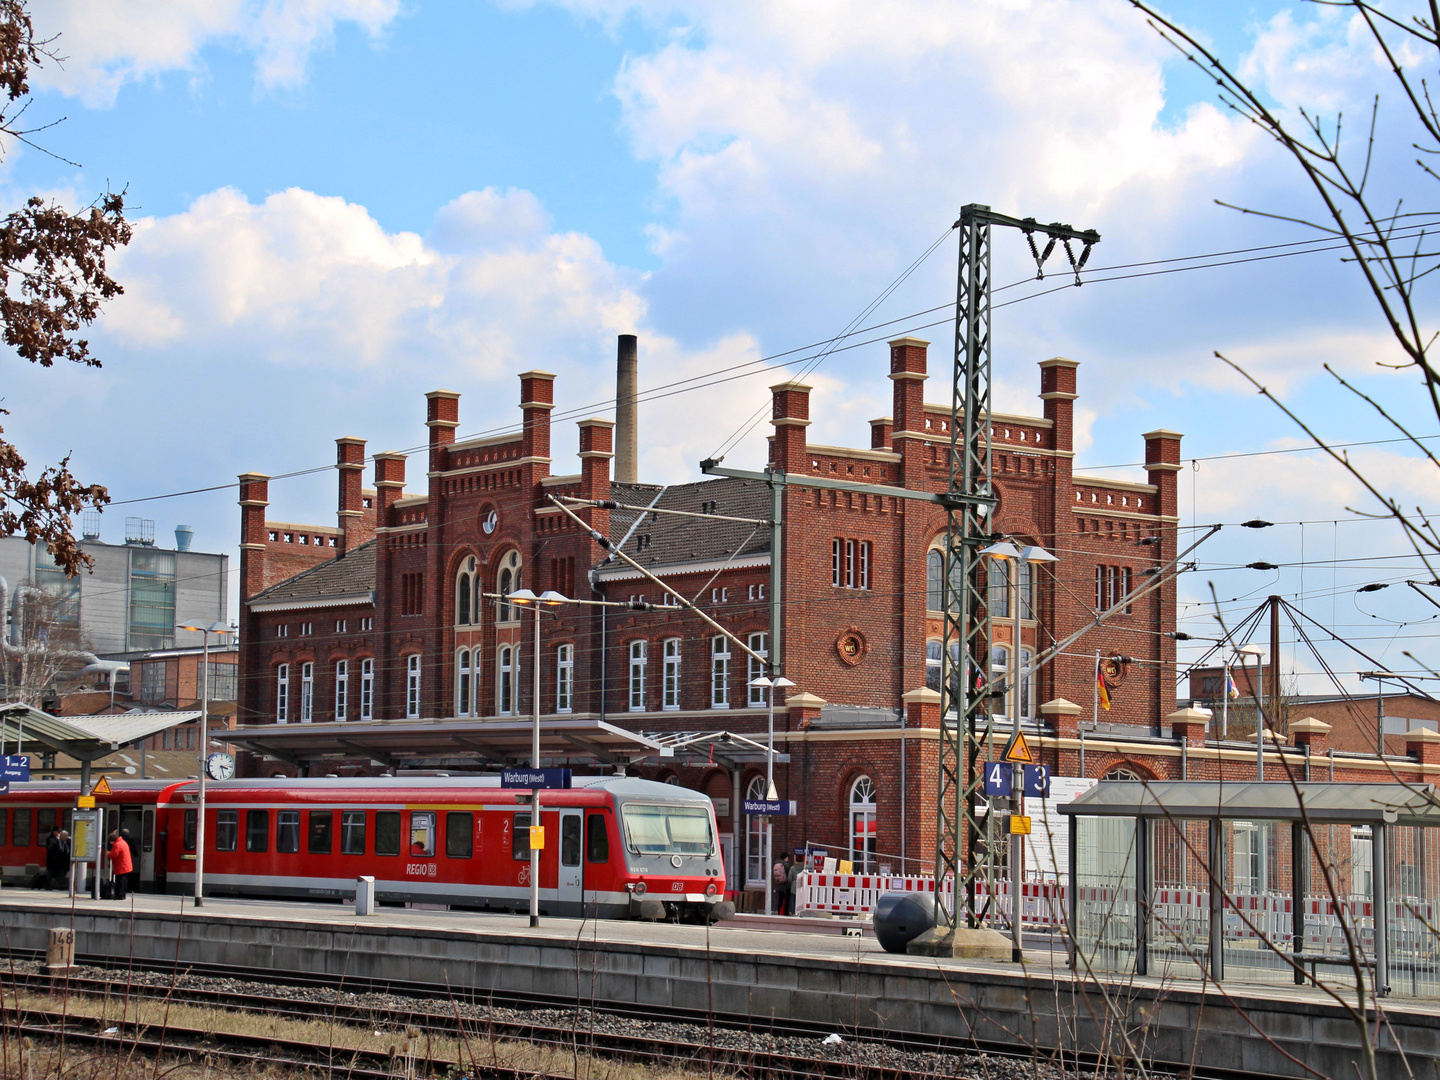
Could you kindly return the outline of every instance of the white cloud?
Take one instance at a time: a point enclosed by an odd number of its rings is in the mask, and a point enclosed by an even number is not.
[[[55,48],[64,59],[62,64],[47,62],[32,79],[36,86],[56,89],[93,107],[109,106],[125,83],[143,80],[169,70],[198,70],[201,50],[216,41],[255,52],[257,81],[265,88],[296,86],[303,81],[310,54],[328,45],[340,23],[352,23],[374,36],[399,14],[399,0],[108,0],[99,4],[82,0],[48,0],[33,12],[38,37],[60,36]]]

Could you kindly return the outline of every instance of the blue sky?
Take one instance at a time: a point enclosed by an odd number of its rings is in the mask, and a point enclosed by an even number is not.
[[[1101,230],[1096,267],[1303,240],[1307,232],[1217,208],[1216,199],[1269,209],[1313,208],[1292,166],[1232,115],[1122,0],[833,0],[825,4],[611,0],[443,4],[416,0],[153,0],[105,5],[53,0],[36,15],[69,60],[39,79],[34,119],[66,118],[43,144],[81,167],[10,147],[0,189],[12,203],[36,190],[86,202],[107,184],[126,187],[140,227],[115,267],[127,290],[91,334],[105,370],[40,372],[9,360],[6,429],[38,464],[72,450],[79,475],[106,483],[118,501],[225,483],[247,469],[278,473],[331,463],[335,436],[362,435],[375,451],[423,443],[423,392],[443,386],[462,391],[462,435],[514,423],[518,370],[556,370],[562,410],[608,398],[615,333],[640,334],[643,386],[697,374],[822,340],[848,324],[971,203]],[[1334,438],[1366,441],[1386,434],[1316,374],[1328,358],[1433,433],[1409,378],[1374,368],[1394,352],[1370,302],[1333,252],[1088,286],[997,310],[995,362],[1000,408],[1038,412],[1035,360],[1058,354],[1080,360],[1081,469],[1137,462],[1143,431],[1162,426],[1186,432],[1185,454],[1206,457],[1294,446],[1300,434],[1211,357],[1217,348],[1243,362]],[[1354,599],[1354,584],[1424,574],[1404,553],[1392,526],[1313,524],[1222,536],[1205,549],[1206,573],[1186,577],[1183,597],[1301,592],[1300,574],[1219,569],[1258,559],[1290,563],[1305,544],[1307,602],[1401,666],[1403,647],[1440,659],[1418,621],[1435,612],[1405,588]],[[1294,3],[1185,0],[1166,9],[1200,29],[1283,109],[1302,103],[1358,110],[1385,79],[1334,12]],[[1203,521],[1342,521],[1366,503],[1339,471],[1310,454],[1206,460],[1181,480],[1186,512]],[[774,372],[642,406],[642,471],[653,479],[682,481],[765,401]],[[816,442],[868,445],[867,419],[890,412],[883,344],[837,353],[816,370]],[[195,526],[200,547],[235,550],[234,490],[221,492],[115,507],[104,534],[118,540],[126,513]],[[892,295],[870,321],[895,320],[953,298],[953,237]],[[272,516],[324,522],[333,507],[333,473],[275,483]],[[1361,450],[1408,502],[1435,505],[1435,475],[1394,446]],[[1022,282],[1034,272],[1019,236],[996,234],[996,283]],[[931,397],[943,399],[946,328],[935,326],[932,370]],[[1378,170],[1397,193],[1419,186],[1402,154]],[[760,463],[764,428],[745,439],[730,461]],[[555,471],[573,470],[574,434],[560,431]]]

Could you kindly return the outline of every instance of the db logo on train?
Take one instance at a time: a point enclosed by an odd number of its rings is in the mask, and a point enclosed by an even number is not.
[[[432,863],[409,863],[406,870],[407,876],[426,876],[433,877],[437,876],[437,865]]]

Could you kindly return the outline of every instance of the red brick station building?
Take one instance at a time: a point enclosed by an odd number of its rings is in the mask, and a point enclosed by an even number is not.
[[[407,494],[405,454],[375,453],[373,488],[364,486],[365,442],[338,438],[339,513],[331,526],[268,520],[267,476],[240,476],[242,602],[239,709],[242,774],[356,775],[410,767],[455,773],[529,761],[529,736],[514,735],[533,713],[534,612],[493,598],[521,587],[587,600],[666,602],[665,591],[688,600],[767,658],[776,590],[782,614],[778,668],[796,686],[775,702],[778,795],[796,803],[796,815],[776,819],[776,853],[815,844],[860,866],[927,871],[933,862],[941,655],[940,556],[946,517],[938,504],[805,486],[805,476],[938,492],[946,489],[950,409],[923,401],[928,342],[902,337],[888,346],[894,414],[871,421],[867,447],[809,444],[810,388],[795,381],[774,386],[770,464],[786,473],[779,566],[771,568],[771,488],[758,480],[719,478],[666,487],[637,481],[634,411],[578,422],[580,474],[550,474],[555,376],[537,370],[520,374],[520,432],[457,442],[462,395],[442,389],[425,395],[429,450],[419,491]],[[760,819],[737,814],[739,799],[764,795],[765,692],[747,685],[763,668],[693,613],[574,605],[545,608],[541,621],[540,706],[548,763],[627,771],[704,791],[714,799],[735,882],[763,883]],[[1021,586],[1021,660],[1089,623],[1176,555],[1181,435],[1164,429],[1143,434],[1146,484],[1079,476],[1072,472],[1077,362],[1057,357],[1039,362],[1041,416],[992,415],[996,532],[1056,555]],[[1254,746],[1218,742],[1204,711],[1176,706],[1174,580],[1118,611],[1020,686],[1022,722],[1056,776],[1254,779]],[[1281,779],[1280,754],[1318,781],[1440,778],[1440,734],[1412,731],[1403,757],[1327,752],[1325,724],[1292,717],[1265,778]],[[1012,645],[1008,589],[992,587],[993,666],[1006,670]],[[550,502],[550,495],[724,516],[738,521],[580,506],[584,529]],[[1095,652],[1116,662],[1108,712],[1093,709]],[[665,582],[663,590],[595,542],[592,527]],[[623,338],[620,400],[626,400]]]

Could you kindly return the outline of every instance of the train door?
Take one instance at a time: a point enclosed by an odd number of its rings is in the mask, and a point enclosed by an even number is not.
[[[579,911],[583,900],[583,845],[582,841],[583,823],[583,811],[579,809],[561,809],[560,814],[560,841],[557,903],[562,912]]]
[[[122,805],[119,809],[118,826],[126,836],[131,853],[133,868],[140,872],[140,881],[152,883],[154,876],[153,851],[153,810],[147,810],[139,805]],[[145,822],[147,814],[151,816],[150,835],[152,839],[149,852],[145,851]]]

